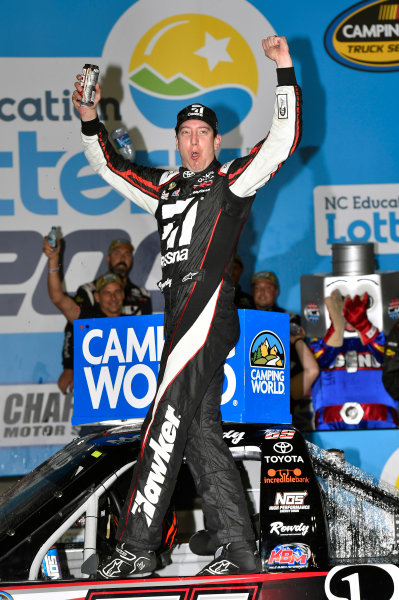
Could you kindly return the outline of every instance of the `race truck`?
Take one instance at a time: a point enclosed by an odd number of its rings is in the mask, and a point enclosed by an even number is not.
[[[205,577],[196,575],[212,558],[211,542],[200,545],[194,540],[208,540],[200,503],[186,464],[182,465],[173,499],[165,517],[163,542],[158,557],[158,568],[151,578],[107,581],[99,580],[96,574],[98,562],[112,553],[118,520],[140,447],[140,422],[128,422],[117,427],[105,428],[77,438],[22,479],[0,498],[0,599],[36,600],[45,596],[62,600],[119,598],[185,600],[216,600],[216,596],[225,596],[224,600],[290,600],[297,599],[338,600],[399,599],[399,500],[394,489],[346,462],[340,451],[321,449],[305,440],[302,434],[291,425],[223,423],[224,437],[240,470],[257,536],[262,565],[261,574]]]

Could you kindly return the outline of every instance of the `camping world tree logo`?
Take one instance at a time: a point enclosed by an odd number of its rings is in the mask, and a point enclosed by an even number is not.
[[[250,365],[253,367],[271,367],[283,369],[286,363],[284,347],[279,337],[274,332],[268,331],[261,331],[254,339],[251,345],[250,352]]]
[[[176,125],[176,114],[186,105],[198,102],[212,107],[219,116],[219,130],[222,135],[236,128],[258,105],[263,125],[265,114],[265,96],[273,92],[271,109],[274,103],[274,79],[274,65],[265,58],[261,45],[261,39],[275,32],[263,15],[246,0],[237,0],[233,3],[229,0],[204,0],[200,3],[194,0],[140,0],[126,11],[112,29],[104,49],[104,60],[110,65],[120,64],[125,102],[130,96],[139,114],[156,127],[170,131]]]

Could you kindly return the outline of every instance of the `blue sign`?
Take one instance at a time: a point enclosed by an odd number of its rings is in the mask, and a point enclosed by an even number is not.
[[[163,346],[163,314],[140,316],[74,320],[74,415],[72,419],[73,425],[110,420],[144,418],[150,404],[156,393],[157,377]],[[241,333],[239,341],[227,359],[221,409],[225,421],[246,422],[291,423],[289,400],[289,314],[250,310],[239,310]]]

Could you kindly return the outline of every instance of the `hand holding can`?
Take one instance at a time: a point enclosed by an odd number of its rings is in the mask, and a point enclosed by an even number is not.
[[[99,74],[99,68],[97,65],[89,64],[85,64],[82,71],[81,84],[83,89],[82,92],[82,97],[80,101],[80,106],[86,106],[90,107],[94,105],[94,102],[96,90],[96,84],[98,80]]]

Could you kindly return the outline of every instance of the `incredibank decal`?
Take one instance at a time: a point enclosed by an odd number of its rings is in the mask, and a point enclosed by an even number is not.
[[[42,252],[42,238],[53,225],[60,227],[65,238],[64,272],[67,292],[73,293],[81,283],[92,280],[106,268],[104,260],[109,241],[105,235],[108,230],[122,229],[129,235],[137,251],[131,279],[152,292],[156,311],[164,307],[156,283],[161,278],[155,219],[119,195],[89,168],[81,147],[79,117],[72,105],[71,98],[75,76],[87,62],[99,65],[102,96],[100,115],[110,132],[122,124],[127,127],[136,151],[136,162],[155,166],[170,167],[180,164],[176,152],[173,128],[178,110],[188,104],[199,101],[211,105],[218,113],[221,133],[226,133],[219,159],[225,161],[240,155],[259,140],[259,123],[265,123],[265,133],[273,115],[275,71],[272,61],[265,60],[261,39],[276,32],[267,20],[252,4],[244,0],[201,0],[140,0],[133,3],[106,34],[102,56],[58,57],[56,70],[51,58],[30,57],[3,59],[0,65],[0,77],[8,84],[0,99],[0,168],[2,185],[0,192],[0,215],[2,223],[0,241],[0,327],[2,332],[13,333],[62,331],[65,321],[48,299],[46,280],[47,261]]]
[[[372,1],[368,0],[350,7],[335,18],[326,31],[324,40],[327,51],[334,60],[348,67],[360,70],[376,72],[399,71],[399,6],[398,2],[380,0]]]
[[[399,184],[379,184],[377,185],[341,185],[319,186],[314,189],[314,204],[316,249],[319,255],[329,256],[331,252],[331,244],[341,242],[375,242],[376,254],[397,254],[399,250]]]

